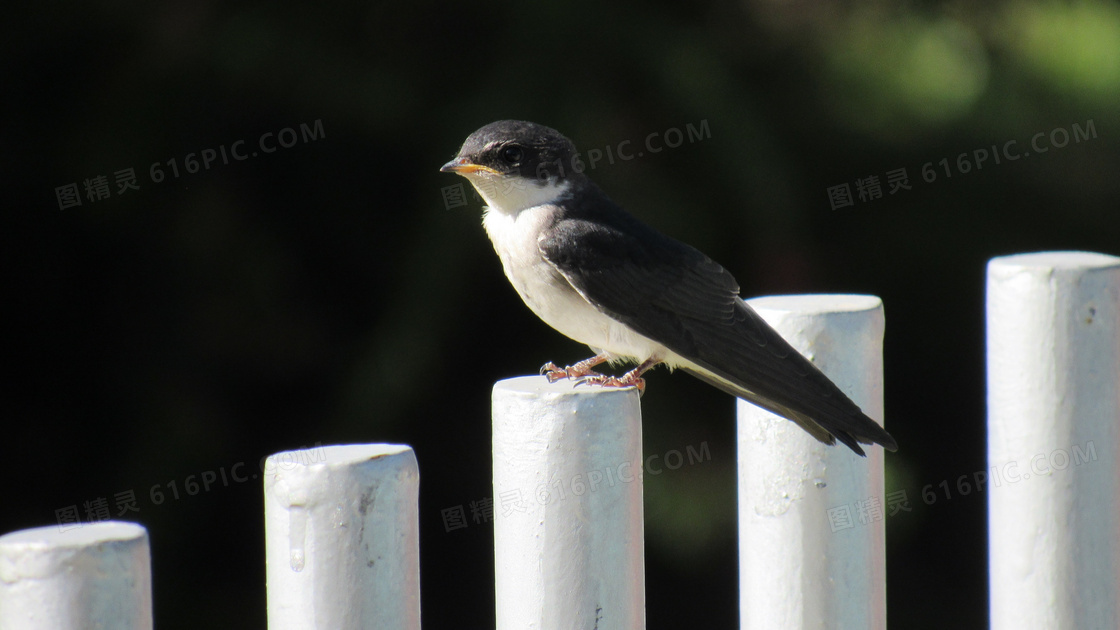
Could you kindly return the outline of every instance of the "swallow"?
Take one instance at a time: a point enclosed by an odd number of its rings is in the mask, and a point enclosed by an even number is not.
[[[646,388],[643,374],[659,364],[682,370],[719,389],[794,422],[819,441],[831,445],[838,440],[862,456],[861,444],[875,444],[897,451],[896,441],[741,299],[739,285],[730,272],[697,249],[658,232],[618,206],[586,175],[572,141],[550,127],[523,121],[505,120],[491,123],[470,134],[455,157],[440,169],[464,176],[485,200],[483,223],[507,277],[526,305],[548,325],[570,338],[590,347],[595,356],[563,368],[547,362],[541,372],[551,381],[568,378],[601,386]],[[632,362],[638,365],[621,376],[604,375],[594,368],[607,363]]]

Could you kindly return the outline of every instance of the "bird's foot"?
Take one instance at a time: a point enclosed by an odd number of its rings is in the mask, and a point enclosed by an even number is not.
[[[662,361],[655,356],[647,359],[636,367],[620,377],[601,375],[587,376],[579,379],[576,384],[582,384],[599,385],[605,387],[635,387],[638,391],[640,397],[645,391],[645,382],[641,375]]]
[[[560,368],[553,363],[549,362],[542,366],[539,373],[544,376],[552,383],[562,379],[578,379],[586,377],[598,377],[603,376],[599,373],[594,371],[593,368],[607,361],[607,357],[602,354],[579,362],[571,366]]]
[[[585,376],[576,381],[576,385],[598,385],[602,387],[610,387],[617,388],[634,386],[638,391],[640,396],[645,392],[645,381],[632,370],[621,377],[603,375]]]
[[[590,366],[584,364],[587,362],[581,362],[574,365],[563,368],[558,367],[553,362],[549,362],[541,367],[540,374],[546,377],[550,383],[554,383],[562,379],[580,379],[590,377],[602,377],[603,375],[592,370]]]

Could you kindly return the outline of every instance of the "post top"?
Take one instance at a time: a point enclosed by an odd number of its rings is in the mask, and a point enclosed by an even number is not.
[[[138,540],[147,537],[147,530],[139,524],[121,521],[103,521],[86,524],[62,531],[55,525],[19,530],[0,536],[0,556],[9,550],[36,548],[46,549],[71,548],[81,548],[100,543]]]
[[[762,309],[770,311],[787,312],[810,315],[815,314],[872,311],[882,308],[882,302],[879,296],[859,294],[797,294],[791,295],[763,296],[745,300],[749,305],[757,310]]]
[[[623,393],[636,393],[637,389],[633,387],[620,388],[579,385],[574,381],[569,379],[561,379],[551,384],[546,377],[537,375],[507,378],[496,382],[494,386],[494,393],[523,394],[534,396],[549,395],[560,396],[574,394],[585,395]]]
[[[990,272],[1023,270],[1025,269],[1046,271],[1055,270],[1096,269],[1120,266],[1120,257],[1100,253],[1079,251],[1050,251],[1010,255],[992,258],[988,266]]]
[[[401,454],[412,451],[411,446],[400,444],[374,443],[370,444],[353,444],[322,446],[317,446],[312,448],[283,451],[270,455],[266,462],[266,469],[275,464],[285,464],[310,465],[314,464],[343,465],[355,464],[373,459]]]

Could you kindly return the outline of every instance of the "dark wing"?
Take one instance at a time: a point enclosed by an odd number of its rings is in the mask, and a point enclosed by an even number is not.
[[[891,450],[898,448],[893,438],[870,418],[818,369],[793,348],[739,297],[739,286],[730,273],[696,249],[662,235],[613,206],[601,204],[593,216],[569,216],[558,221],[538,242],[542,254],[583,296],[603,312],[645,336],[660,343],[710,373],[682,368],[716,387],[794,421],[820,441],[834,445],[836,438],[863,456],[859,443],[878,443]]]

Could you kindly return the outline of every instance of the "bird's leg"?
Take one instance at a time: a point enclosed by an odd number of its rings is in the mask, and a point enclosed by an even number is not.
[[[577,384],[594,384],[606,387],[624,387],[633,386],[637,388],[640,395],[644,393],[645,387],[645,382],[641,375],[661,362],[661,359],[654,357],[650,357],[632,370],[619,377],[603,375],[586,376],[577,381]]]
[[[573,378],[598,377],[602,375],[592,370],[593,368],[607,361],[608,357],[602,354],[600,354],[591,358],[577,362],[576,364],[562,368],[557,367],[554,363],[550,362],[541,367],[540,372],[543,375],[552,383],[565,378]]]

